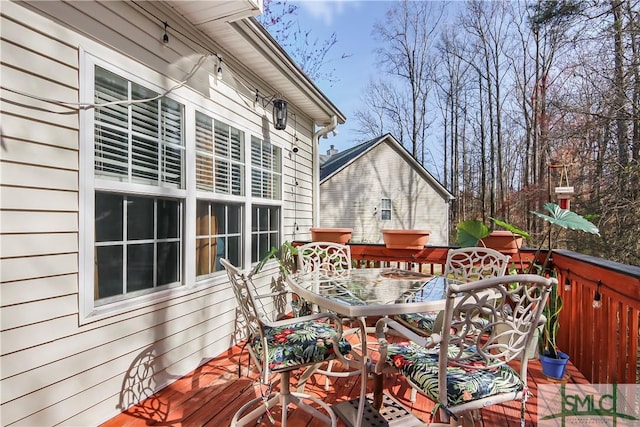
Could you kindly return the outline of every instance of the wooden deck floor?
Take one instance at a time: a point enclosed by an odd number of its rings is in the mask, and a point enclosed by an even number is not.
[[[139,404],[132,407],[102,425],[102,427],[174,426],[227,427],[233,415],[244,403],[259,395],[260,391],[257,387],[257,371],[253,370],[247,378],[246,364],[248,357],[247,352],[242,352],[237,345]],[[359,395],[360,385],[358,378],[331,378],[331,386],[328,392],[323,389],[325,376],[315,375],[308,383],[306,391],[330,404],[344,401]],[[415,404],[409,401],[410,388],[398,374],[385,378],[385,387],[390,395],[422,420],[427,421],[434,404],[420,394]],[[520,405],[516,402],[484,408],[481,412],[481,420],[476,421],[476,426],[520,426]],[[548,384],[549,380],[542,374],[538,360],[532,360],[529,364],[529,387],[533,395],[527,403],[526,426],[535,426],[537,417],[537,388],[539,384]],[[323,425],[302,411],[291,410],[288,425],[292,427],[313,427]],[[569,383],[587,383],[586,379],[570,364],[566,376]],[[267,418],[257,425],[267,427],[280,426],[279,420],[273,425]],[[243,377],[238,377],[238,362],[242,365]],[[273,415],[278,419],[281,410],[276,408]],[[345,427],[340,420],[337,426]],[[369,380],[369,391],[373,385]]]

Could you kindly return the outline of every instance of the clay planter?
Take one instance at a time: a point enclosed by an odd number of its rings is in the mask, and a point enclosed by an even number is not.
[[[424,248],[428,241],[430,233],[430,230],[413,230],[391,229],[383,229],[382,231],[384,242],[387,248],[392,249],[407,249],[420,250]]]
[[[310,229],[312,238],[312,241],[319,242],[330,242],[342,244],[346,244],[350,239],[352,234],[353,228],[322,228],[316,227]]]
[[[481,240],[485,247],[494,249],[504,254],[516,254],[521,246],[523,240],[521,236],[515,236],[514,240],[514,234],[509,231],[503,230],[497,230],[490,233],[490,235]]]

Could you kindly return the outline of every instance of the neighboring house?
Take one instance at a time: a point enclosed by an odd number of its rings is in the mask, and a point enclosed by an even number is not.
[[[320,166],[320,227],[353,228],[352,242],[382,243],[382,229],[425,229],[431,231],[428,245],[448,245],[449,227],[449,203],[454,197],[421,165],[412,156],[392,135],[387,134],[338,153],[332,153]]]
[[[222,255],[246,269],[283,240],[308,239],[317,200],[318,140],[346,118],[301,71],[252,16],[261,12],[262,0],[227,1],[76,1],[2,2],[0,27],[2,64],[0,166],[0,221],[1,381],[0,426],[98,425],[226,350],[237,341],[236,301],[218,261]],[[272,118],[273,99],[288,100],[288,124],[284,130],[275,130]],[[260,286],[268,286],[268,277],[261,277]],[[266,273],[278,271],[274,263]]]

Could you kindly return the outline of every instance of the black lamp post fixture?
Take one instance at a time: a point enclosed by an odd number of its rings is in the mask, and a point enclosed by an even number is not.
[[[280,130],[285,130],[287,123],[287,102],[282,99],[277,99],[273,101],[273,121],[275,129]]]

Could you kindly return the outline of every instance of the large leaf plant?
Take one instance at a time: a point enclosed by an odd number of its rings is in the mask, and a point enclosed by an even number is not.
[[[537,248],[534,258],[537,260],[545,241],[549,241],[554,226],[599,235],[599,230],[595,225],[582,216],[570,210],[562,209],[559,205],[552,203],[547,203],[542,206],[547,213],[542,213],[530,211],[530,213],[540,218],[549,224],[548,229]],[[559,315],[563,305],[562,299],[556,285],[550,294],[549,301],[545,308],[544,315],[546,320],[540,340],[540,348],[541,354],[546,354],[554,358],[558,358],[558,352],[556,343],[559,327]],[[459,223],[457,227],[458,235],[458,244],[464,247],[478,246],[484,238],[488,236],[491,231],[487,225],[478,220],[467,220]],[[543,275],[550,274],[555,274],[553,271],[549,272],[548,267],[552,251],[549,246],[543,265],[532,263],[526,272]],[[491,218],[495,225],[512,232],[515,239],[518,235],[527,240],[531,237],[529,233],[504,221],[495,218]]]
[[[546,203],[543,207],[548,213],[529,212],[542,219],[549,224],[548,230],[539,246],[535,256],[536,260],[545,240],[550,242],[551,233],[554,226],[572,230],[581,231],[600,236],[599,229],[592,223],[579,214],[562,208],[556,204],[552,203]],[[558,358],[557,338],[560,325],[559,322],[559,314],[563,307],[563,302],[556,285],[552,288],[548,302],[543,313],[545,317],[545,322],[539,343],[540,349],[540,353],[553,358]],[[547,274],[549,268],[547,268],[553,248],[549,247],[547,253],[543,266],[532,264],[532,268],[536,269],[538,273],[542,275]]]

